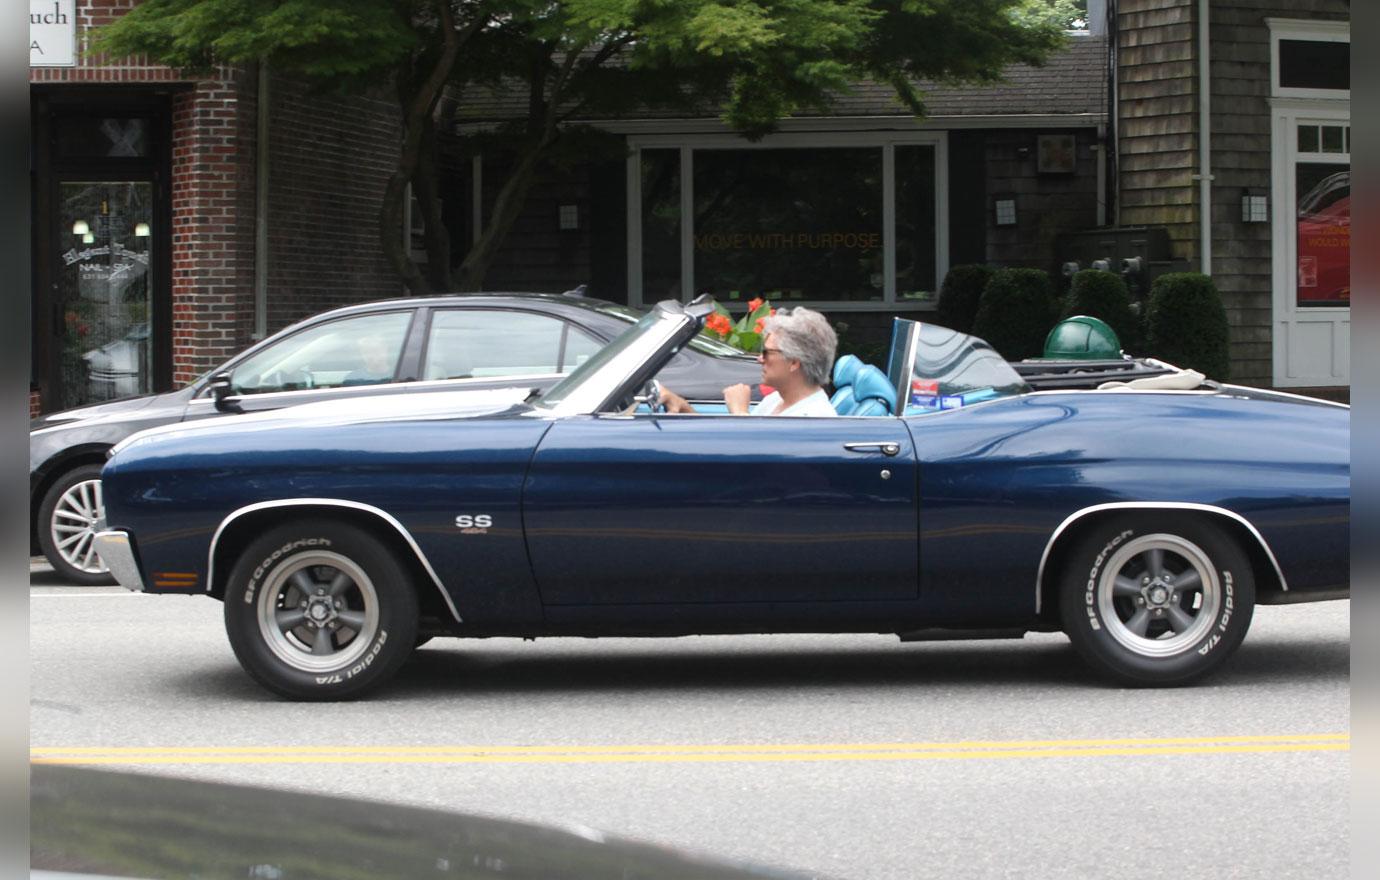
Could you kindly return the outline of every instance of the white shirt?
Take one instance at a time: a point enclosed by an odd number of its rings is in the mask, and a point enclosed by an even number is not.
[[[782,402],[781,394],[774,391],[753,407],[751,414],[755,416],[775,415],[788,416],[823,416],[832,417],[837,415],[825,391],[821,388],[810,395],[785,409],[777,412]]]

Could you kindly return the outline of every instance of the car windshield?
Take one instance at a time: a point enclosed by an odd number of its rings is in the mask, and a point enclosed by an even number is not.
[[[905,409],[908,415],[956,408],[983,401],[1027,393],[1032,389],[1003,357],[983,340],[934,324],[921,324],[912,364],[910,398]]]
[[[608,365],[627,353],[631,353],[640,348],[645,348],[648,338],[657,335],[650,331],[663,319],[655,311],[639,316],[633,325],[577,367],[566,377],[549,389],[533,402],[538,407],[555,410],[563,403],[581,395],[582,389]]]
[[[709,335],[707,330],[702,330],[686,344],[690,347],[703,354],[716,357],[752,357],[741,350]],[[628,306],[612,303],[599,306],[600,313],[633,323],[643,318],[643,313]]]

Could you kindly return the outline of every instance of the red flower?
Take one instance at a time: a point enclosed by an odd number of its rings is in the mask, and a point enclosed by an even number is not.
[[[763,303],[763,299],[759,297],[760,298],[755,298],[749,301],[748,306],[749,313],[755,312]]]
[[[705,323],[706,329],[721,336],[725,337],[732,331],[732,324],[729,318],[721,314],[716,313],[708,317]]]
[[[764,325],[765,319],[760,317],[755,323],[754,328],[754,332],[760,334],[763,332]]]
[[[84,337],[88,334],[89,330],[88,326],[84,323],[78,323],[76,326],[76,331],[79,337]]]
[[[68,325],[73,325],[77,323],[79,319],[78,314],[74,311],[69,311],[65,313],[65,320]]]

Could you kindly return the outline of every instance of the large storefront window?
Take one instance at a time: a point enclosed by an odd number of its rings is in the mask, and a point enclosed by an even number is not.
[[[696,293],[711,292],[720,302],[742,300],[765,294],[779,300],[831,301],[879,300],[883,299],[882,166],[880,148],[817,150],[807,149],[697,150],[694,163],[694,273]]]
[[[942,134],[834,138],[832,143],[805,135],[780,135],[751,146],[733,136],[703,138],[677,145],[669,135],[634,141],[628,181],[640,189],[629,202],[640,210],[640,217],[630,218],[629,255],[634,304],[709,292],[725,305],[763,296],[780,302],[891,306],[903,303],[932,308],[946,261],[947,241],[941,223],[945,173]]]

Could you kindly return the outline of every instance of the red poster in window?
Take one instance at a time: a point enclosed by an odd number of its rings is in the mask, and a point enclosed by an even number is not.
[[[1350,260],[1350,242],[1349,169],[1328,174],[1304,191],[1299,200],[1297,219],[1298,250],[1297,305],[1302,306],[1349,306]],[[1300,184],[1317,175],[1307,173],[1319,167],[1300,164],[1299,169]],[[1337,166],[1322,166],[1333,170]]]

